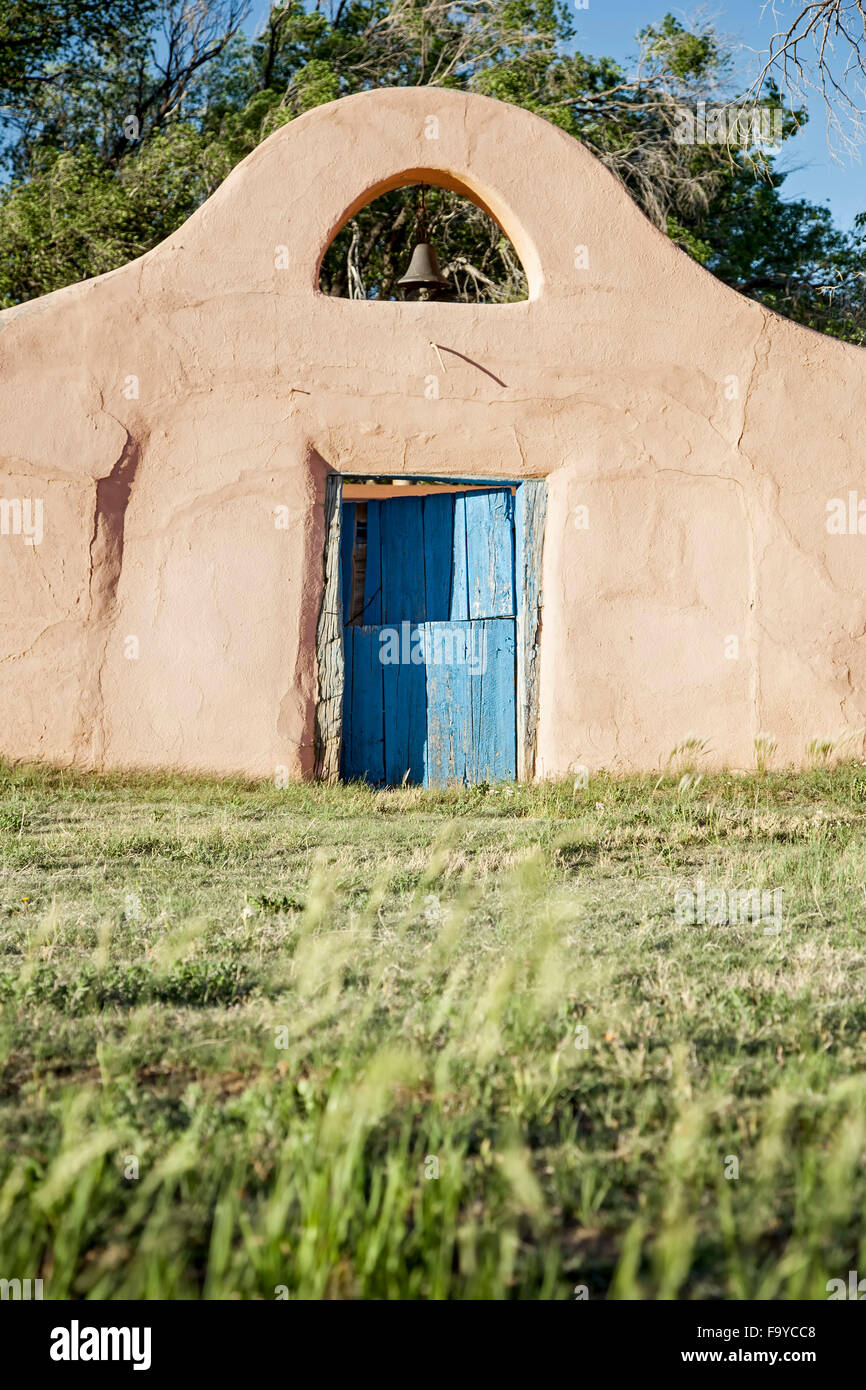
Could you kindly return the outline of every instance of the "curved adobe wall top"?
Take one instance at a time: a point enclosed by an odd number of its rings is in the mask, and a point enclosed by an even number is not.
[[[0,463],[4,498],[44,498],[45,540],[37,547],[0,537],[0,705],[5,753],[110,763],[148,763],[259,771],[309,768],[315,674],[310,648],[321,587],[321,500],[324,471],[548,477],[539,763],[542,771],[559,772],[576,763],[653,767],[688,732],[709,737],[718,758],[746,764],[758,732],[773,733],[784,756],[800,757],[805,740],[866,725],[862,565],[858,538],[827,535],[826,502],[862,485],[866,353],[796,327],[722,286],[651,226],[611,175],[578,142],[524,110],[465,93],[411,87],[366,93],[315,109],[268,138],[173,236],[128,267],[0,314]],[[529,274],[530,300],[510,306],[359,303],[322,297],[315,288],[319,257],[350,212],[389,187],[421,177],[467,192],[505,227]],[[141,638],[141,658],[124,659],[125,636]],[[273,508],[286,508],[287,530],[274,530]],[[731,635],[740,655],[724,656]]]
[[[410,88],[368,92],[314,110],[277,132],[248,157],[186,224],[153,251],[120,270],[0,314],[0,345],[4,369],[0,399],[7,453],[30,455],[57,412],[58,394],[70,395],[70,424],[90,446],[105,413],[127,422],[151,413],[156,393],[141,393],[139,411],[121,393],[117,411],[108,408],[136,364],[160,384],[159,397],[233,377],[273,381],[286,390],[310,389],[309,371],[319,371],[328,392],[357,389],[351,373],[366,369],[371,390],[397,332],[421,345],[398,365],[404,379],[423,380],[432,368],[428,338],[457,333],[464,346],[496,342],[500,363],[520,385],[491,397],[469,381],[465,394],[502,405],[529,389],[558,398],[574,384],[593,397],[592,369],[638,371],[651,391],[653,368],[672,359],[711,388],[695,403],[702,415],[712,414],[719,380],[739,372],[744,381],[771,337],[798,361],[863,380],[860,353],[785,323],[720,284],[650,225],[615,179],[576,141],[535,115],[482,97],[436,89]],[[319,296],[314,286],[320,256],[348,215],[385,189],[423,176],[465,192],[490,211],[510,235],[528,273],[531,304],[495,307],[352,304]],[[333,411],[309,403],[313,433],[334,431]],[[529,472],[545,472],[563,462],[562,450],[530,463]],[[609,381],[609,407],[619,409],[625,396]],[[286,269],[274,269],[277,246],[286,247]],[[102,472],[90,455],[79,458],[83,471]],[[575,268],[577,247],[587,248],[588,267]],[[437,138],[426,138],[433,117]]]

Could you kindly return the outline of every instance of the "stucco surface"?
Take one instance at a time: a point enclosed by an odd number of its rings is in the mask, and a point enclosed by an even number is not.
[[[707,740],[710,761],[750,766],[757,735],[775,736],[779,760],[801,762],[811,738],[852,739],[866,723],[865,536],[829,534],[826,503],[865,486],[866,353],[789,324],[720,284],[656,231],[583,146],[531,114],[481,97],[424,88],[376,91],[313,110],[266,140],[174,236],[123,269],[0,314],[0,498],[43,499],[44,536],[37,546],[14,534],[0,536],[0,753],[104,767],[148,766],[300,776],[311,772],[316,689],[315,630],[322,590],[323,503],[326,472],[547,478],[547,505],[537,771],[558,776],[578,767],[655,768],[689,735]],[[350,302],[318,294],[316,268],[336,229],[380,190],[423,178],[467,192],[499,219],[529,273],[530,300],[509,306]]]

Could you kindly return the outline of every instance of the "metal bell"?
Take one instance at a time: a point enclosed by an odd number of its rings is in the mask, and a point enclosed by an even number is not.
[[[435,249],[431,243],[424,241],[415,245],[408,268],[397,284],[409,291],[416,291],[420,300],[432,299],[436,294],[448,288],[448,282],[440,270]]]

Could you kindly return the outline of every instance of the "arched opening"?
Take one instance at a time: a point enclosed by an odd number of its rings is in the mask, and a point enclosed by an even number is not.
[[[478,203],[455,190],[431,183],[413,182],[391,188],[353,211],[334,236],[321,261],[318,279],[319,291],[333,297],[379,301],[425,298],[454,303],[509,304],[529,298],[527,275],[516,249],[499,223]],[[420,286],[419,265],[430,282],[426,289]],[[433,248],[433,256],[425,249],[413,260],[413,252],[420,246]],[[442,281],[434,283],[437,270]]]

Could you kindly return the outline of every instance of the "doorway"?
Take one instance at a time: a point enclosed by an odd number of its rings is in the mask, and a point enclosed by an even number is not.
[[[533,775],[541,599],[540,568],[545,488],[540,480],[508,481],[337,478],[327,480],[325,588],[319,634],[319,695],[317,737],[319,775],[388,786],[411,784],[438,786],[500,782]]]

